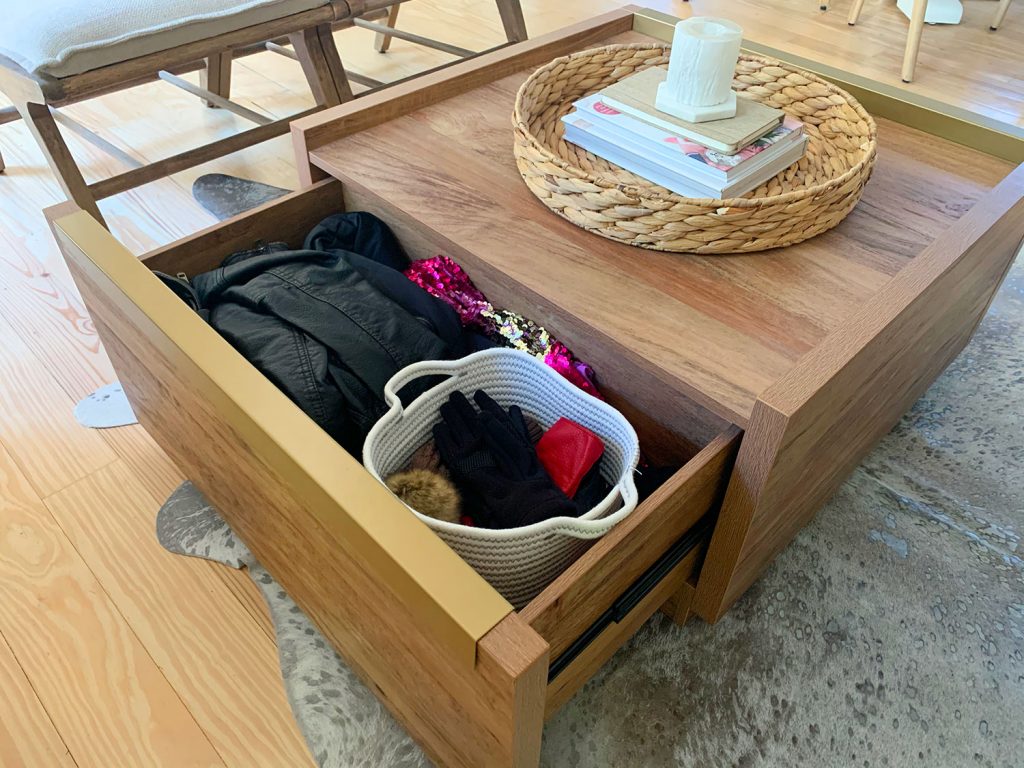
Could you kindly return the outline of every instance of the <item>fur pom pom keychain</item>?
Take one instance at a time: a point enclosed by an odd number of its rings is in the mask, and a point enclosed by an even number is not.
[[[420,513],[446,522],[461,523],[461,501],[457,490],[450,480],[439,473],[424,469],[412,469],[393,474],[386,479],[385,483],[390,490],[407,505]]]

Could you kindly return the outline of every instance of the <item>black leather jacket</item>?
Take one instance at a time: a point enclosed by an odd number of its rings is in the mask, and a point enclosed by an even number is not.
[[[457,315],[448,305],[425,292],[401,273],[408,261],[387,226],[369,213],[346,213],[329,216],[308,235],[301,251],[279,243],[232,255],[217,269],[192,277],[190,291],[179,282],[175,290],[194,305],[227,340],[353,455],[359,456],[367,433],[384,411],[383,386],[400,369],[417,361],[460,357],[479,346],[473,335],[464,333]]]

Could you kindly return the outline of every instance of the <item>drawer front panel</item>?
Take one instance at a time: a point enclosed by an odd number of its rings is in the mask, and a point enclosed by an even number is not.
[[[633,610],[619,620],[610,624],[577,656],[556,676],[549,679],[545,712],[545,720],[549,718],[583,686],[626,641],[661,607],[670,599],[674,601],[673,608],[680,613],[686,613],[695,591],[688,581],[698,572],[705,547],[698,547],[672,568],[636,606]]]
[[[613,530],[599,540],[577,561],[519,613],[550,644],[552,660],[556,659],[609,610],[624,593],[703,517],[718,508],[740,440],[741,431],[734,426],[710,443]]]

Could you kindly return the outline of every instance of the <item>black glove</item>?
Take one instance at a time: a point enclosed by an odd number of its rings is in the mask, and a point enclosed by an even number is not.
[[[454,392],[446,403],[440,407],[441,421],[434,425],[433,432],[436,449],[441,462],[449,470],[451,477],[458,487],[463,501],[463,512],[471,517],[477,526],[490,527],[482,501],[476,489],[487,482],[488,478],[493,477],[497,470],[483,439],[483,429],[476,411],[461,392]]]
[[[512,528],[531,524],[557,516],[577,516],[577,506],[557,488],[538,460],[520,409],[515,405],[507,412],[481,390],[473,396],[481,409],[479,414],[461,392],[455,392],[441,409],[442,422],[434,426],[435,440],[439,454],[461,491],[469,512],[483,528]]]
[[[600,474],[601,464],[600,458],[582,479],[576,494],[573,499],[578,515],[586,514],[599,504],[608,494],[612,488],[610,483]]]

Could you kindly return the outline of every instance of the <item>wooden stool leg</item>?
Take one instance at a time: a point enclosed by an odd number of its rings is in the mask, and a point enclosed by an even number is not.
[[[353,98],[349,83],[335,45],[329,24],[319,26],[289,35],[289,39],[297,55],[314,97],[319,105],[331,107]]]
[[[997,30],[1001,24],[1007,12],[1011,0],[1001,0],[993,20],[989,28],[993,31]]]
[[[859,18],[864,2],[864,0],[854,0],[848,16],[848,25],[855,25]]]
[[[504,28],[508,42],[519,42],[524,40],[528,37],[522,10],[519,0],[496,0],[497,5],[502,24]]]
[[[392,41],[392,36],[384,33],[375,33],[374,49],[381,53],[385,53],[389,48]],[[393,28],[396,27],[400,5],[396,3],[390,6],[386,25]]]
[[[200,71],[200,86],[205,89],[226,99],[230,98],[231,69],[233,56],[231,51],[214,54],[206,59],[205,68]],[[217,104],[207,101],[206,105],[211,108],[217,108]]]
[[[914,0],[910,25],[902,68],[902,81],[908,84],[913,80],[927,7],[927,0]]]
[[[18,107],[21,114],[30,132],[39,145],[48,163],[64,193],[82,209],[88,212],[102,225],[106,226],[95,199],[59,131],[48,106],[35,103],[27,103]]]

